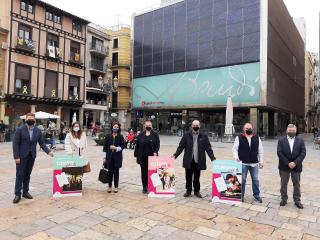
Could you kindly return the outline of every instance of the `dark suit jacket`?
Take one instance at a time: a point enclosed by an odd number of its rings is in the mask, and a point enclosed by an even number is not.
[[[37,143],[39,143],[40,147],[48,154],[50,151],[46,145],[45,145],[42,134],[40,129],[35,126],[34,127],[32,139],[31,141],[30,138],[29,131],[27,125],[23,125],[16,130],[13,141],[13,151],[14,159],[25,158],[27,157],[29,153],[31,153],[33,158],[36,158],[37,148]]]
[[[174,155],[176,159],[182,152],[184,149],[183,166],[184,168],[191,169],[193,157],[192,155],[193,151],[193,134],[192,132],[189,132],[185,133],[180,142],[175,154]],[[214,154],[209,140],[207,135],[203,134],[204,133],[199,133],[198,140],[198,169],[201,170],[205,170],[206,168],[206,157],[205,153],[206,151],[211,160],[215,160]]]
[[[292,171],[301,172],[302,170],[302,163],[306,155],[306,150],[305,145],[303,140],[297,137],[295,139],[292,153],[291,154],[290,146],[288,141],[287,136],[286,136],[279,139],[277,148],[277,152],[279,159],[279,170],[284,171],[291,171],[291,170],[288,165],[291,162],[295,162],[296,166]]]
[[[143,160],[143,156],[145,155],[145,151],[143,148],[143,142],[145,135],[146,132],[144,131],[140,133],[137,138],[137,142],[135,148],[134,155],[137,159],[137,163],[140,164],[141,164]],[[152,140],[151,138],[152,151],[158,155],[158,154],[160,147],[160,139],[158,133],[152,130],[151,129],[151,134]]]
[[[124,137],[121,135],[117,135],[113,141],[113,136],[110,134],[108,134],[105,139],[103,151],[106,152],[106,160],[105,167],[108,168],[112,157],[115,162],[115,168],[120,168],[122,167],[123,155],[122,151],[118,151],[119,152],[113,151],[110,148],[111,145],[115,145],[117,147],[121,147],[122,150],[124,149],[125,145]]]

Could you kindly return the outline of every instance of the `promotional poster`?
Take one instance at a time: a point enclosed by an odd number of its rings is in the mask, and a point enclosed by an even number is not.
[[[242,163],[234,160],[216,160],[212,162],[212,202],[219,202],[231,204],[241,204],[242,200],[241,188],[242,180]]]
[[[148,197],[175,197],[175,162],[173,158],[169,157],[158,157],[149,157],[148,161],[148,193],[149,191]]]
[[[53,183],[53,198],[68,196],[82,196],[82,188],[83,164],[83,160],[81,157],[63,156],[54,156]]]

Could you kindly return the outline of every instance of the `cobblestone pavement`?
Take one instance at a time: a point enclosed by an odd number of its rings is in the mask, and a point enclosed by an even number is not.
[[[289,184],[290,201],[286,207],[279,207],[279,178],[277,169],[276,146],[276,141],[264,141],[265,155],[265,167],[260,174],[263,204],[255,203],[251,196],[251,185],[247,186],[246,202],[239,207],[223,204],[211,204],[210,199],[210,170],[201,173],[201,192],[205,196],[202,200],[194,197],[184,199],[184,170],[181,166],[181,155],[177,160],[177,172],[176,197],[171,199],[149,199],[141,194],[140,177],[140,168],[135,162],[132,150],[125,150],[124,155],[124,166],[120,171],[120,192],[108,194],[105,186],[97,181],[97,176],[102,163],[101,157],[102,147],[95,146],[94,141],[89,141],[89,155],[92,172],[84,176],[84,192],[82,197],[72,197],[60,199],[52,199],[52,160],[42,152],[39,153],[31,179],[30,193],[34,196],[34,200],[23,200],[17,205],[12,204],[15,174],[15,167],[12,157],[11,143],[0,143],[0,240],[15,239],[149,239],[247,239],[302,239],[307,240],[320,239],[320,185],[317,179],[320,169],[320,150],[312,150],[312,144],[310,139],[307,143],[307,155],[302,176],[302,193],[305,209],[301,210],[295,209],[292,199],[292,183]],[[171,155],[175,150],[180,138],[174,137],[161,137],[161,155]],[[231,150],[232,144],[224,143],[213,143],[215,155],[219,159],[228,159],[232,157]],[[57,149],[55,154],[63,154],[63,149]]]

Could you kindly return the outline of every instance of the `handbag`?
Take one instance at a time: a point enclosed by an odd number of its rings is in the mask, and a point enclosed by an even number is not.
[[[103,166],[100,170],[98,180],[104,184],[108,183],[110,179],[110,174],[109,170],[104,167]]]
[[[87,173],[91,172],[91,167],[89,161],[87,164],[83,166],[83,173]]]

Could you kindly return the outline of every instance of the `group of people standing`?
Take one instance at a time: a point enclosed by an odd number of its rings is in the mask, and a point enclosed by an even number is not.
[[[21,199],[21,190],[22,196],[28,199],[32,198],[29,192],[29,187],[30,177],[36,156],[36,147],[37,142],[47,154],[53,156],[53,154],[47,147],[44,142],[40,131],[35,125],[35,115],[29,112],[26,116],[26,124],[19,128],[14,136],[13,147],[13,152],[16,165],[16,173],[15,194],[14,203],[18,203]],[[183,197],[190,197],[193,192],[196,197],[202,198],[200,191],[200,179],[201,171],[206,169],[206,153],[212,162],[216,159],[211,146],[208,136],[200,131],[200,122],[196,120],[192,122],[191,130],[183,135],[175,153],[171,157],[175,159],[184,151],[183,162],[183,168],[185,168],[186,191]],[[280,205],[285,206],[288,200],[287,187],[290,176],[292,180],[294,188],[293,196],[295,204],[298,208],[304,208],[301,202],[300,179],[302,168],[302,163],[306,155],[306,148],[303,140],[296,136],[297,130],[295,125],[289,124],[287,130],[287,135],[278,141],[277,152],[279,159],[279,173],[281,180],[281,200]],[[236,137],[232,150],[235,160],[242,162],[242,180],[241,184],[242,200],[244,200],[247,173],[251,174],[253,196],[256,201],[262,203],[262,199],[260,195],[259,176],[259,169],[264,168],[264,153],[261,139],[254,132],[252,124],[246,123],[243,128],[243,133]],[[126,143],[121,131],[121,125],[117,122],[112,124],[110,133],[106,135],[103,150],[103,161],[104,167],[108,169],[110,175],[107,192],[112,192],[117,193],[119,185],[119,170],[122,166],[123,158],[123,151],[126,147]],[[148,194],[148,158],[151,156],[158,156],[160,148],[160,139],[158,133],[152,129],[152,121],[146,121],[144,125],[144,130],[136,138],[136,143],[134,152],[134,156],[141,169],[142,194]],[[65,147],[66,153],[75,156],[81,156],[85,160],[84,165],[88,165],[89,162],[86,156],[87,142],[86,135],[79,122],[74,122],[71,127],[65,139]]]

